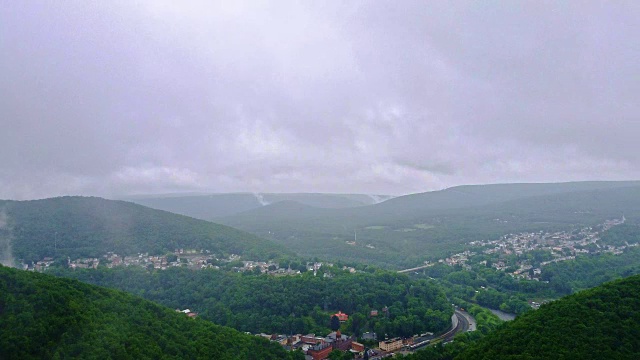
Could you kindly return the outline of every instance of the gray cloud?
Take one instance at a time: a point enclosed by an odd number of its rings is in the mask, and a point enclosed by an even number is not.
[[[30,198],[66,194],[114,195],[185,190],[275,192],[281,191],[356,192],[403,194],[469,183],[640,178],[640,160],[636,137],[640,132],[640,41],[635,33],[640,24],[640,7],[634,2],[428,2],[224,2],[122,1],[104,2],[5,2],[0,3],[0,192],[0,198]]]

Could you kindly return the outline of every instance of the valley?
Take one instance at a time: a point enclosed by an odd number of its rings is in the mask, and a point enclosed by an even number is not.
[[[635,201],[639,189],[633,184],[591,183],[587,184],[534,186],[531,196],[522,196],[522,189],[495,200],[496,186],[473,187],[471,193],[480,200],[462,201],[457,190],[434,195],[441,203],[419,204],[433,195],[420,195],[421,200],[396,198],[388,201],[414,202],[413,211],[389,212],[384,204],[319,209],[286,200],[270,205],[286,213],[268,213],[269,204],[249,211],[256,216],[241,215],[255,224],[291,214],[281,231],[289,231],[313,222],[309,229],[283,241],[270,229],[266,238],[230,227],[125,202],[94,198],[68,197],[26,202],[2,202],[6,222],[2,235],[14,249],[12,263],[16,267],[128,292],[172,309],[188,311],[192,317],[262,337],[294,354],[348,354],[347,349],[360,354],[366,349],[373,359],[395,351],[410,357],[431,353],[437,360],[446,349],[460,349],[447,343],[471,344],[492,333],[504,322],[489,309],[504,312],[501,317],[517,315],[517,319],[561,297],[622,277],[639,274],[640,209]],[[359,213],[379,212],[379,218],[361,223],[348,239],[330,235],[337,223],[323,222],[350,213],[353,222],[364,216]],[[322,223],[332,240],[318,242],[302,251],[295,245],[298,237],[308,246]],[[335,328],[330,322],[336,312],[346,317]],[[398,261],[409,249],[425,251]],[[319,193],[310,197],[319,202]]]

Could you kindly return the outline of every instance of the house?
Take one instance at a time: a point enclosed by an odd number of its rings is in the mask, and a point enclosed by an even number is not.
[[[363,352],[365,348],[363,344],[356,342],[352,342],[351,347],[352,350],[356,352]]]
[[[373,317],[378,316],[378,310],[371,310],[370,312],[370,316]]]
[[[176,309],[176,312],[180,312],[185,314],[186,315],[191,318],[193,318],[197,317],[197,313],[193,312],[189,309],[182,310],[178,309]]]
[[[333,316],[337,316],[340,322],[343,322],[348,321],[348,315],[340,311]]]
[[[313,360],[320,360],[328,358],[329,355],[333,349],[331,345],[329,344],[317,344],[311,348],[307,351],[307,355],[311,356]]]
[[[374,332],[367,332],[363,334],[362,334],[361,338],[365,340],[377,340],[377,334]]]
[[[301,336],[300,340],[304,343],[307,344],[311,344],[313,345],[318,344],[323,342],[323,339],[319,337],[316,337],[315,334],[309,334]]]

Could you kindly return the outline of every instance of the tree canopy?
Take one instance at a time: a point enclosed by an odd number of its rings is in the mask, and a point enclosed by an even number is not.
[[[49,275],[18,270],[0,266],[0,346],[2,359],[57,359],[70,358],[93,359],[213,359],[300,359],[302,354],[298,352],[287,352],[279,345],[258,337],[243,334],[230,328],[219,326],[205,320],[188,318],[186,315],[123,292],[85,284],[75,280],[58,278]]]

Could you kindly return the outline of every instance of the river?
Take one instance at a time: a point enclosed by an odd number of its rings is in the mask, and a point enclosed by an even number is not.
[[[488,308],[491,312],[498,316],[501,320],[506,321],[510,321],[515,319],[516,315],[514,314],[504,312],[500,310],[490,309]]]

